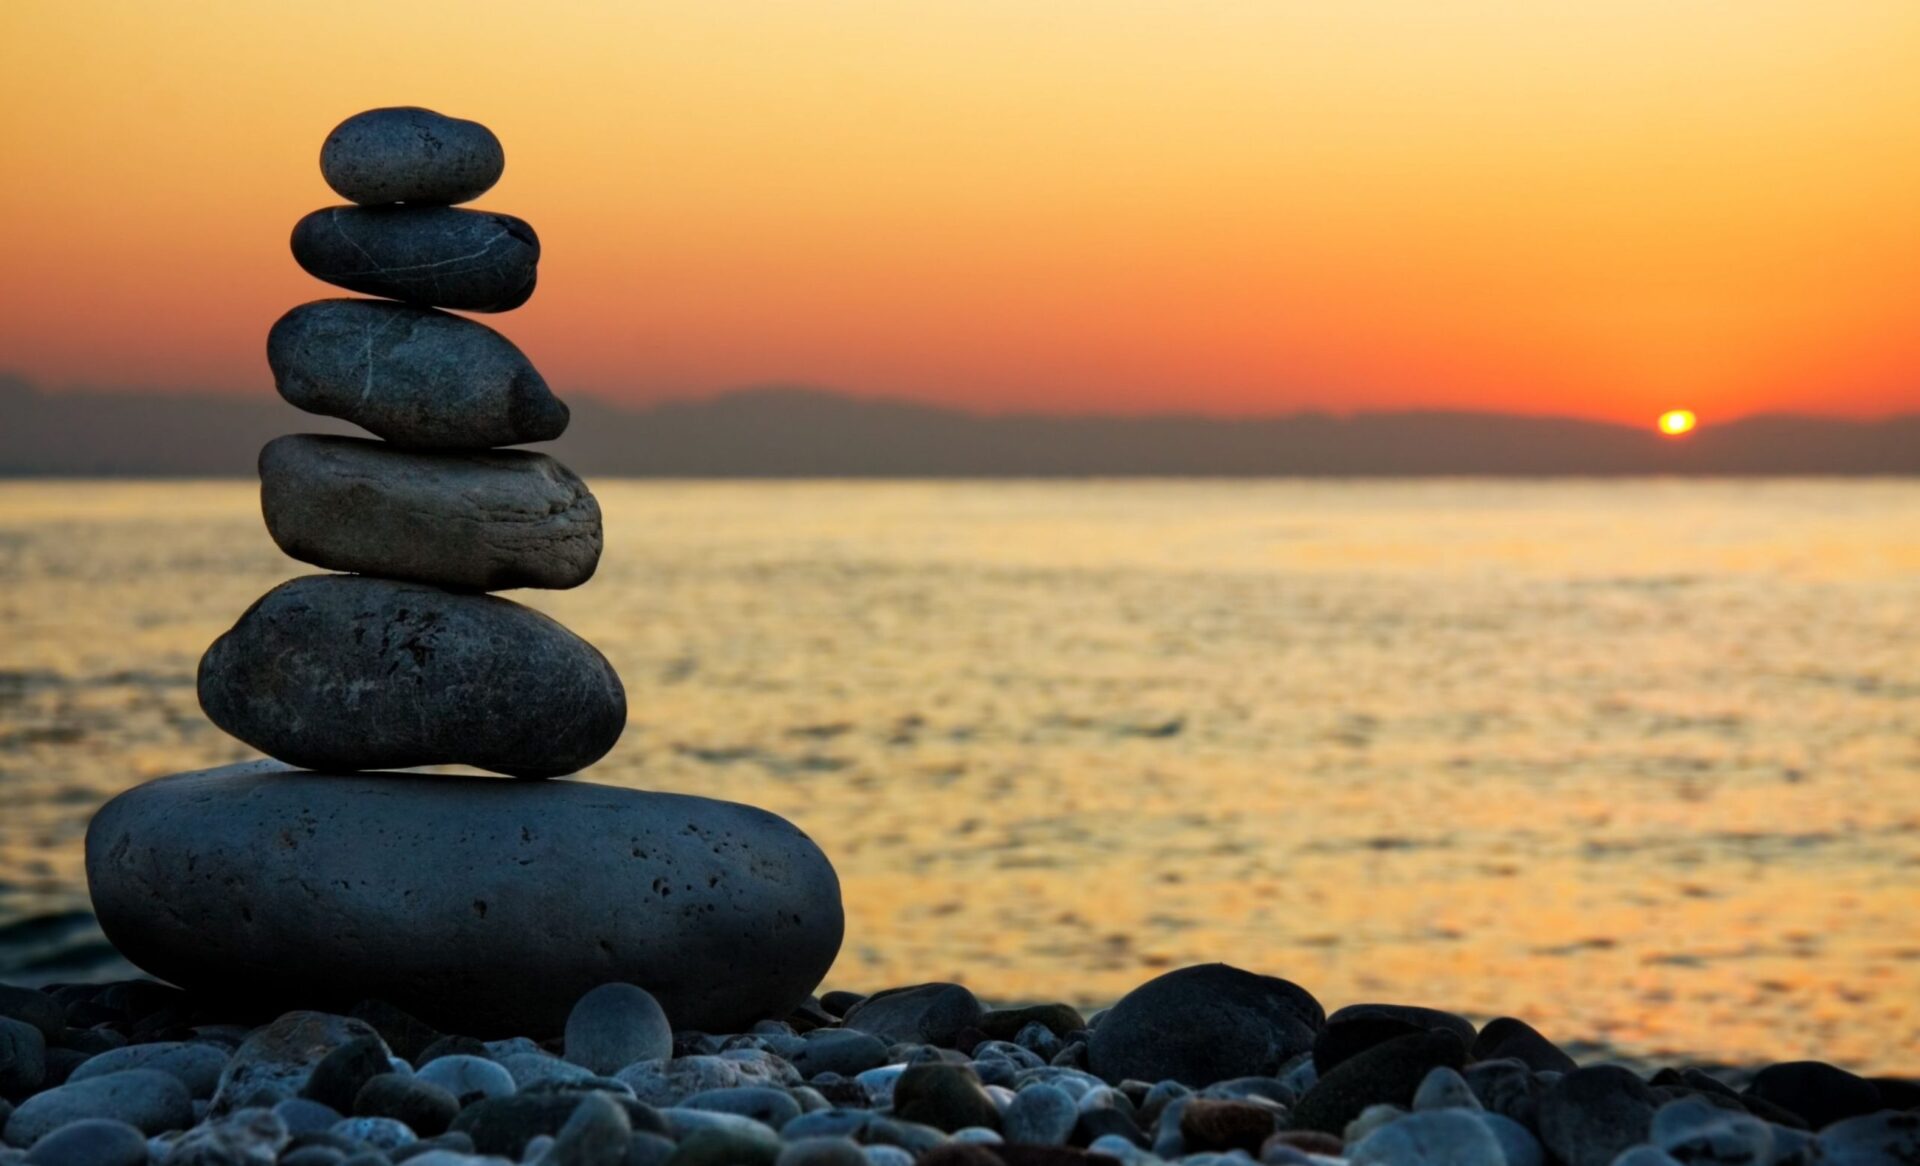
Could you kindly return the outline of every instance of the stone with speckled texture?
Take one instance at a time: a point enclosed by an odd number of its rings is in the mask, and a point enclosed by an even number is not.
[[[789,822],[757,808],[696,797],[570,782],[537,784],[452,774],[300,774],[268,762],[162,778],[122,793],[97,813],[86,838],[87,873],[96,913],[109,940],[129,959],[157,977],[224,999],[256,1000],[274,1007],[333,1007],[365,997],[383,998],[433,1024],[479,1035],[558,1034],[581,995],[616,980],[642,986],[658,1000],[675,1028],[737,1033],[763,1017],[787,1015],[819,983],[838,951],[844,921],[836,875],[815,844]]]
[[[198,677],[200,704],[216,725],[269,756],[310,769],[358,770],[461,763],[518,777],[563,776],[594,763],[616,743],[626,723],[625,692],[610,663],[591,645],[542,613],[497,597],[453,592],[429,585],[356,575],[319,575],[291,579],[261,597],[202,656]]]
[[[584,482],[558,461],[538,453],[508,450],[461,453],[399,450],[380,442],[335,436],[287,435],[266,444],[259,459],[263,512],[273,540],[291,557],[331,570],[367,573],[480,591],[525,587],[563,589],[578,586],[593,576],[604,544],[599,506]]]
[[[565,432],[570,413],[515,344],[484,324],[434,309],[382,300],[341,298],[315,301],[290,309],[269,332],[267,358],[281,396],[300,409],[349,421],[394,444],[417,448],[476,449],[552,440]]]
[[[418,205],[446,205],[474,200],[493,186],[504,172],[504,151],[497,137],[481,123],[454,118],[420,107],[386,107],[364,111],[346,119],[329,134],[322,147],[319,166],[326,181],[340,196],[360,205],[403,203]]]
[[[328,207],[309,213],[296,224],[290,241],[295,260],[311,275],[349,290],[426,306],[485,312],[508,311],[525,303],[534,291],[541,246],[529,224],[511,215],[440,207],[344,207]]]

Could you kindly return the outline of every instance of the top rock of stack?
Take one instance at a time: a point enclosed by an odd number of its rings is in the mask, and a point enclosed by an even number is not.
[[[330,133],[322,149],[320,163],[325,180],[339,195],[359,205],[452,205],[476,199],[496,183],[504,170],[504,153],[500,142],[486,126],[416,107],[392,107],[367,110],[345,120]]]

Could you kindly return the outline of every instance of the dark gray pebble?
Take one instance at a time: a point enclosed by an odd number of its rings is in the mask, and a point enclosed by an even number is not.
[[[391,1072],[388,1050],[378,1036],[369,1034],[346,1041],[331,1050],[315,1064],[299,1096],[321,1103],[345,1116],[354,1114],[356,1097],[367,1082],[377,1076]]]
[[[540,246],[536,233],[526,222],[506,214],[437,207],[330,207],[311,212],[296,224],[290,241],[294,258],[310,275],[349,290],[424,306],[483,312],[507,311],[525,304],[535,289]]]
[[[976,1025],[983,1010],[972,993],[961,985],[948,983],[928,983],[882,991],[866,998],[849,1009],[843,1021],[847,1028],[863,1031],[889,1042],[917,1042],[950,1047],[961,1030]]]
[[[1756,1073],[1745,1092],[1762,1100],[1785,1108],[1802,1117],[1811,1129],[1818,1130],[1837,1121],[1873,1113],[1884,1107],[1880,1092],[1872,1082],[1827,1063],[1815,1061],[1801,1061],[1769,1065]]]
[[[210,646],[200,662],[198,686],[201,705],[217,726],[267,754],[305,769],[344,771],[460,763],[528,778],[562,776],[590,766],[612,748],[626,725],[626,697],[618,676],[602,654],[551,618],[498,597],[455,593],[430,586],[362,576],[335,575],[298,577],[271,590]]]
[[[130,1068],[149,1068],[168,1073],[180,1079],[194,1099],[207,1099],[212,1097],[231,1054],[225,1048],[207,1042],[160,1041],[131,1045],[95,1055],[75,1068],[68,1079],[79,1080]]]
[[[849,1077],[886,1063],[886,1046],[878,1037],[857,1030],[840,1028],[820,1028],[809,1033],[803,1038],[802,1047],[789,1058],[794,1067],[808,1078],[824,1072]]]
[[[32,1146],[57,1128],[88,1118],[110,1118],[136,1127],[148,1135],[188,1127],[194,1121],[193,1103],[184,1086],[172,1075],[148,1069],[133,1069],[104,1075],[41,1092],[22,1101],[6,1121],[4,1139],[14,1146]]]
[[[1172,1079],[1197,1087],[1228,1078],[1272,1074],[1293,1057],[1310,1049],[1325,1014],[1308,991],[1286,980],[1253,974],[1221,963],[1176,969],[1147,982],[1123,997],[1095,1027],[1087,1049],[1090,1070],[1111,1083],[1131,1078],[1149,1081]]]
[[[29,1023],[8,1017],[0,1017],[0,1094],[19,1096],[30,1093],[40,1088],[46,1076],[46,1040],[41,1030]]]
[[[539,783],[433,774],[307,774],[272,765],[250,765],[149,781],[116,797],[95,816],[87,837],[88,876],[101,926],[115,946],[136,965],[214,996],[253,1001],[265,991],[278,1001],[385,998],[435,1024],[491,1032],[558,1032],[582,994],[612,979],[646,985],[675,1022],[731,1031],[804,998],[835,958],[844,926],[837,879],[819,848],[792,824],[757,808],[683,795],[638,791],[583,782]],[[322,882],[329,927],[307,925]],[[166,886],[173,913],[152,910],[151,887]],[[485,952],[488,975],[473,974],[477,952]],[[289,823],[297,823],[297,848],[284,843]]]
[[[1479,1061],[1510,1058],[1519,1060],[1538,1071],[1570,1072],[1579,1066],[1572,1058],[1524,1021],[1509,1016],[1492,1020],[1481,1030],[1470,1046],[1473,1059]]]
[[[39,1029],[45,1038],[57,1038],[66,1027],[64,1011],[57,1001],[42,991],[0,983],[0,1016],[28,1023]]]
[[[967,1066],[935,1062],[910,1065],[900,1076],[893,1089],[893,1112],[900,1120],[922,1124],[949,1132],[975,1126],[995,1130],[1001,1127],[999,1111],[974,1071]]]
[[[417,107],[386,107],[364,111],[346,119],[329,134],[321,150],[320,167],[325,180],[341,197],[362,205],[390,204],[451,205],[476,199],[496,183],[504,170],[504,153],[499,140],[482,124]]]
[[[25,1160],[31,1166],[147,1166],[148,1152],[146,1137],[140,1129],[119,1120],[94,1118],[80,1120],[64,1126],[42,1138],[27,1154]]]
[[[1409,1109],[1420,1084],[1435,1067],[1461,1068],[1467,1055],[1459,1036],[1444,1029],[1396,1037],[1359,1053],[1345,1061],[1313,1085],[1292,1110],[1290,1127],[1339,1134],[1369,1106],[1383,1104]]]
[[[672,1052],[672,1031],[666,1015],[655,998],[643,989],[629,983],[606,983],[582,995],[569,1013],[565,1027],[565,1059],[601,1075],[612,1075],[636,1061],[666,1060]]]
[[[357,1116],[389,1117],[402,1122],[421,1137],[430,1137],[444,1132],[460,1110],[460,1104],[450,1092],[432,1083],[389,1071],[369,1078],[354,1097],[352,1112]]]
[[[573,1112],[555,1136],[553,1144],[538,1160],[538,1166],[624,1166],[629,1149],[632,1131],[626,1112],[607,1095],[590,1092],[580,1098]]]
[[[1633,1145],[1647,1140],[1660,1099],[1634,1073],[1618,1065],[1597,1065],[1570,1071],[1548,1086],[1538,1100],[1538,1131],[1544,1144],[1568,1166],[1609,1166],[1615,1156]]]
[[[801,1115],[801,1105],[786,1090],[770,1086],[739,1086],[701,1092],[682,1099],[678,1104],[684,1108],[737,1115],[749,1118],[777,1130]]]

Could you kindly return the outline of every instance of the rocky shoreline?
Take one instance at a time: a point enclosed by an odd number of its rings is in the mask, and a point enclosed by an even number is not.
[[[1606,1062],[1582,1065],[1522,1020],[1502,1017],[1479,1027],[1450,1012],[1399,1004],[1356,1004],[1329,1013],[1301,986],[1217,964],[1170,971],[1089,1016],[1063,1003],[988,1010],[962,985],[929,983],[864,995],[834,991],[732,1034],[674,1028],[653,995],[629,984],[606,984],[581,996],[559,1029],[485,1041],[370,998],[336,1014],[305,1010],[258,1018],[151,980],[0,989],[0,1162],[49,1166],[501,1166],[912,1166],[1105,1166],[1341,1163],[1422,1166],[1666,1166],[1671,1163],[1896,1165],[1920,1161],[1920,1082],[1859,1076],[1815,1061],[1766,1066],[1738,1083],[1691,1066],[1665,1066],[1649,1074]]]

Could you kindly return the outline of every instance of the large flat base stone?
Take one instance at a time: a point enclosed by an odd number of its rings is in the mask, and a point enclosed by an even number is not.
[[[495,778],[405,773],[318,774],[261,762],[163,778],[122,793],[97,812],[86,837],[86,867],[95,910],[108,940],[145,971],[194,991],[278,1007],[345,1007],[366,997],[384,998],[447,1031],[479,1036],[557,1034],[577,997],[605,982],[632,982],[655,994],[676,1028],[743,1032],[756,1018],[784,1016],[818,984],[837,954],[844,927],[838,880],[820,849],[791,823],[757,808],[703,798],[570,782],[527,783]]]

